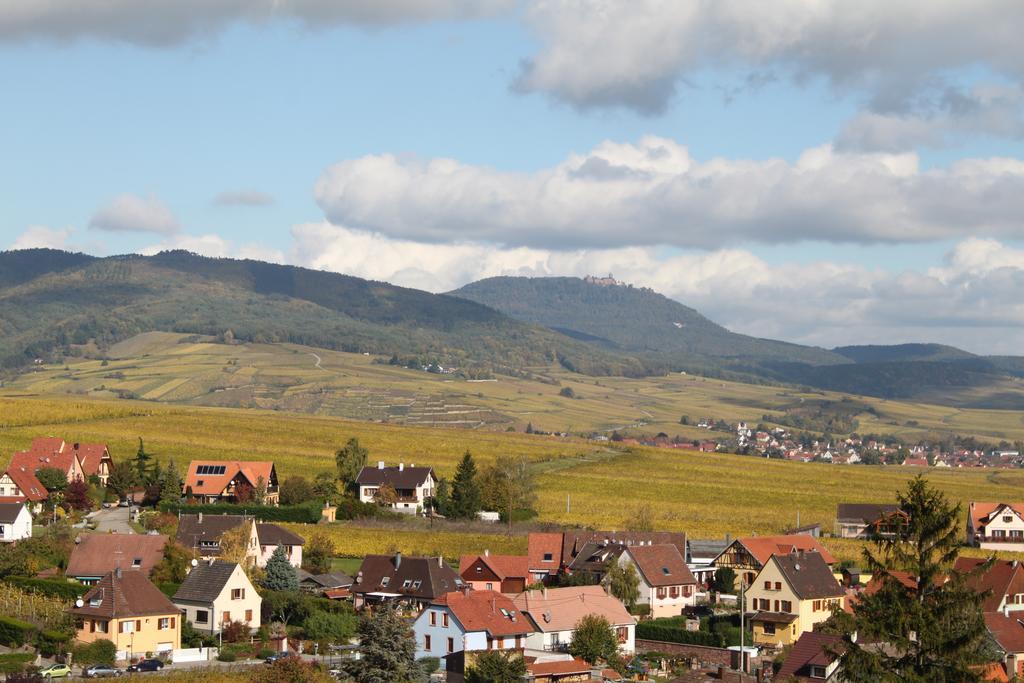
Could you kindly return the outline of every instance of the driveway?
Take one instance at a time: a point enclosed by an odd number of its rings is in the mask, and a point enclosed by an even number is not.
[[[132,534],[134,531],[129,524],[129,508],[125,507],[114,507],[106,509],[102,509],[92,514],[91,518],[97,525],[96,532],[101,533],[113,532],[120,534]]]

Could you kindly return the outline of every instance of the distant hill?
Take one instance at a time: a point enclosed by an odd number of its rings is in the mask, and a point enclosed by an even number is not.
[[[640,362],[620,354],[611,354],[541,327],[514,320],[488,307],[465,300],[327,272],[248,260],[210,259],[182,251],[164,252],[154,256],[91,257],[52,250],[0,252],[0,358],[5,367],[18,367],[56,353],[102,352],[103,348],[141,332],[160,331],[221,335],[230,330],[235,339],[266,342],[285,341],[330,349],[395,356],[403,363],[408,359],[507,372],[558,362],[587,373],[640,375],[645,371]]]
[[[856,363],[873,363],[923,361],[945,361],[977,358],[976,355],[954,347],[938,344],[909,343],[896,345],[866,345],[837,347],[833,349],[834,352],[851,360]]]

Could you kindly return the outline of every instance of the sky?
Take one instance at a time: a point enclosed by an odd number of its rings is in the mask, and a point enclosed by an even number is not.
[[[1024,4],[1014,1],[774,0],[319,0],[0,0],[0,249],[51,247],[102,255],[184,249],[211,256],[260,259],[334,271],[442,293],[483,277],[605,274],[662,292],[739,332],[821,346],[938,341],[979,353],[1020,354],[1024,348],[1024,133]]]

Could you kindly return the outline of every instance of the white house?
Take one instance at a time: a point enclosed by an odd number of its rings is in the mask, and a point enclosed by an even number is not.
[[[8,543],[32,536],[32,517],[26,504],[22,502],[6,502],[0,504],[0,542]]]
[[[191,622],[195,629],[212,634],[220,632],[224,626],[232,622],[243,622],[254,630],[260,628],[262,599],[241,566],[237,563],[215,560],[201,561],[192,569],[171,600],[181,611],[184,618]]]
[[[437,479],[431,467],[417,467],[413,464],[407,467],[402,462],[396,467],[386,467],[383,461],[379,461],[376,468],[363,467],[356,479],[360,501],[366,503],[378,503],[392,508],[399,512],[410,514],[417,514],[425,509],[428,500],[433,498],[436,489]],[[384,491],[393,491],[393,494],[385,495]]]
[[[967,544],[985,549],[1024,552],[1024,503],[971,502],[969,506],[967,528]]]
[[[635,650],[635,619],[618,599],[607,594],[600,585],[572,587],[554,588],[523,592],[513,597],[512,602],[520,611],[528,613],[538,630],[527,638],[526,648],[537,650],[559,651],[565,649],[571,641],[576,626],[583,617],[591,614],[605,617],[616,632],[621,653],[632,654]]]
[[[650,615],[654,618],[682,615],[683,608],[696,604],[697,582],[677,547],[673,545],[645,545],[628,547],[619,558],[620,565],[633,567],[640,579],[638,604],[650,606]]]
[[[303,538],[289,530],[274,524],[256,523],[256,532],[259,546],[256,561],[257,566],[265,567],[270,558],[278,547],[282,546],[290,564],[299,569],[302,565],[302,554],[304,542]]]
[[[529,618],[522,614],[507,596],[494,591],[468,590],[448,592],[435,600],[419,615],[413,626],[416,645],[416,658],[433,657],[443,658],[454,653],[492,650],[515,649],[522,650],[526,645],[528,638],[536,631]]]

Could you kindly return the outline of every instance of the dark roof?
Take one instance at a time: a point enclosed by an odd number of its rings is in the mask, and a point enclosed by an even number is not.
[[[142,572],[113,572],[107,574],[88,592],[83,597],[83,606],[71,608],[70,612],[77,616],[112,618],[176,614],[180,611]]]
[[[304,538],[287,529],[274,524],[266,523],[257,523],[256,528],[259,542],[261,545],[286,546],[299,546],[304,545]]]
[[[635,546],[628,549],[629,554],[633,557],[641,573],[647,584],[654,587],[689,584],[695,584],[696,580],[675,545],[667,545]]]
[[[173,597],[173,601],[181,601],[207,603],[213,602],[221,593],[238,564],[216,560],[211,562],[207,561],[202,561],[191,570]]]
[[[837,507],[837,520],[841,522],[868,523],[872,523],[899,510],[899,506],[895,504],[882,504],[840,503]]]
[[[706,557],[715,558],[719,555],[731,544],[731,540],[727,538],[726,539],[708,540],[699,540],[687,539],[687,543],[688,557],[692,559],[694,557]]]
[[[190,515],[186,514],[180,516],[176,538],[176,542],[190,549],[201,549],[201,541],[218,541],[224,533],[239,526],[244,522],[251,521],[251,518],[241,515]],[[202,548],[202,555],[215,556],[220,554],[220,548]]]
[[[324,589],[344,587],[350,587],[353,583],[353,579],[346,574],[341,572],[336,572],[314,575],[299,569],[300,573],[300,583],[306,582],[310,582]]]
[[[377,592],[398,594],[424,600],[433,600],[463,585],[463,581],[454,570],[446,565],[441,558],[407,557],[397,555],[368,555],[364,559],[352,587],[352,592],[356,594],[364,594]],[[387,586],[382,584],[387,576]]]
[[[837,635],[832,635],[815,632],[803,632],[786,658],[775,679],[780,681],[785,680],[789,677],[810,677],[810,666],[818,666],[827,667],[837,657],[829,651],[839,651],[843,639]]]
[[[567,531],[563,533],[562,552],[562,563],[567,566],[582,550],[586,544],[591,542],[608,544],[613,543],[627,546],[668,544],[675,545],[684,557],[686,553],[686,534],[681,532],[644,532],[616,531]]]
[[[604,573],[608,560],[619,558],[626,549],[625,545],[615,543],[607,544],[595,542],[589,542],[584,545],[568,565],[569,572],[583,572]]]
[[[77,541],[71,553],[65,575],[71,577],[100,577],[116,569],[142,571],[147,577],[154,567],[162,560],[168,537],[163,535],[111,534],[83,534]]]
[[[20,502],[5,502],[0,504],[0,523],[9,524],[14,523],[21,511],[24,507],[24,503]]]
[[[428,475],[434,476],[432,468],[428,467],[403,467],[400,471],[399,467],[363,467],[356,479],[357,485],[380,486],[389,484],[396,489],[412,489],[424,483]]]
[[[759,611],[749,618],[753,622],[783,624],[789,624],[796,620],[800,615],[796,614],[783,612],[775,612]]]
[[[773,556],[780,569],[799,599],[803,600],[825,598],[843,597],[845,593],[842,587],[834,577],[831,570],[819,553],[806,552]]]

